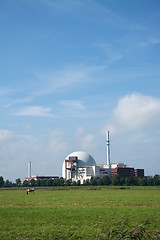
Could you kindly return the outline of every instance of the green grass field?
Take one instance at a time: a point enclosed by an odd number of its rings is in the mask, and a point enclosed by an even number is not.
[[[34,193],[27,195],[25,189],[14,190],[12,189],[8,190],[0,189],[0,239],[85,239],[160,239],[160,187],[131,187],[128,189],[113,187],[72,187],[60,188],[56,188],[36,189]]]

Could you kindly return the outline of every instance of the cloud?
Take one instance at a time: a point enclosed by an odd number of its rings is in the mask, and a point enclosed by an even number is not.
[[[120,52],[115,50],[114,48],[113,50],[113,45],[108,43],[94,43],[93,46],[97,47],[97,48],[102,50],[106,57],[105,65],[106,64],[108,66],[113,64],[123,58],[123,56]]]
[[[12,93],[14,92],[14,90],[9,88],[3,87],[5,88],[0,88],[0,96],[7,96]]]
[[[12,106],[17,104],[21,104],[25,103],[30,102],[33,100],[33,97],[27,97],[25,98],[21,98],[13,100],[13,98],[10,102],[9,100],[9,103],[5,104],[5,107],[8,108]]]
[[[13,137],[13,133],[5,129],[0,129],[0,142],[3,143],[8,141],[12,139]]]
[[[80,140],[81,147],[85,150],[85,149],[89,150],[87,149],[93,150],[94,149],[96,145],[96,141],[94,140],[96,140],[95,136],[91,134],[86,134],[88,135],[83,136]]]
[[[9,108],[13,106],[14,105],[18,105],[33,101],[35,99],[40,96],[45,96],[50,94],[64,92],[68,88],[73,88],[92,80],[93,80],[92,75],[95,71],[101,71],[102,67],[90,66],[87,67],[82,64],[83,65],[67,65],[66,67],[59,69],[54,69],[54,71],[37,73],[33,73],[32,77],[34,84],[34,89],[32,85],[28,84],[28,89],[22,89],[20,90],[18,89],[0,88],[0,98],[2,98],[1,102],[4,101],[4,107]],[[70,103],[71,104],[74,102]]]
[[[34,97],[46,95],[51,94],[55,92],[60,92],[66,90],[67,87],[73,87],[79,83],[80,83],[88,81],[90,72],[90,69],[88,69],[82,66],[77,66],[73,65],[75,66],[67,66],[66,68],[58,70],[56,70],[53,72],[47,73],[35,74],[35,76],[39,83],[41,81],[40,88],[32,93],[33,98]]]
[[[159,44],[160,44],[160,39],[153,37],[151,38],[148,39],[148,40],[141,42],[138,43],[138,46],[142,47],[146,47],[153,46]]]
[[[49,146],[52,153],[59,153],[67,150],[67,142],[64,141],[65,138],[64,133],[63,131],[53,131],[50,133],[49,142]]]
[[[115,109],[113,110],[111,119],[110,119],[108,124],[107,127],[114,134],[125,132],[136,131],[143,129],[146,129],[153,128],[157,127],[160,120],[160,99],[149,96],[145,96],[140,94],[132,94],[124,97],[120,99]]]
[[[85,108],[85,107],[81,101],[78,101],[74,100],[76,101],[72,100],[65,100],[61,102],[61,104],[69,108],[72,108],[77,110],[80,109],[78,110],[83,109]]]
[[[81,126],[79,126],[76,131],[76,134],[75,132],[76,137],[82,136],[84,133],[84,128]]]
[[[60,114],[65,115],[70,118],[78,118],[78,119],[82,118],[86,118],[91,117],[91,112],[90,114],[87,108],[87,106],[85,106],[83,102],[79,100],[64,100],[62,101],[61,101],[59,106],[60,112]]]
[[[6,108],[10,108],[14,105],[19,106],[33,101],[37,98],[42,97],[56,93],[60,94],[69,91],[73,91],[81,86],[89,82],[93,82],[97,80],[94,73],[99,73],[103,71],[106,67],[102,65],[100,66],[90,65],[86,66],[82,65],[68,65],[60,69],[54,69],[54,71],[45,72],[37,73],[33,73],[32,77],[34,85],[34,89],[29,83],[28,85],[28,89],[14,89],[14,90],[6,88],[0,88],[0,97],[2,98],[1,103],[4,102],[3,106]],[[42,107],[36,106],[27,107],[17,112],[16,115],[29,115],[46,116],[46,113],[44,115],[44,111],[49,113],[50,109],[42,109]],[[69,107],[76,109],[84,109],[85,107],[81,101],[75,100],[69,100],[67,101],[61,101],[61,105]]]
[[[51,108],[45,108],[41,106],[28,106],[30,107],[26,107],[19,111],[14,114],[14,115],[19,116],[28,116],[43,117],[54,117],[56,116],[52,114],[52,112]]]

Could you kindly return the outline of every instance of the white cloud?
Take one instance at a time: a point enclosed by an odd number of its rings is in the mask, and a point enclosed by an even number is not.
[[[9,88],[3,87],[5,88],[0,88],[0,96],[4,96],[3,97],[8,95],[14,92],[14,90]]]
[[[74,100],[76,101],[72,100],[64,100],[66,101],[62,101],[61,104],[69,108],[72,108],[77,110],[80,109],[78,110],[83,109],[85,108],[85,107],[81,101],[78,101]]]
[[[49,94],[65,92],[69,87],[69,91],[75,88],[77,89],[80,85],[83,85],[91,81],[95,81],[97,79],[93,76],[96,72],[100,72],[105,69],[105,66],[97,66],[93,65],[85,66],[83,64],[79,65],[68,65],[61,69],[54,69],[54,71],[49,72],[33,73],[33,79],[34,87],[28,83],[28,89],[22,90],[13,90],[5,88],[0,88],[0,96],[4,102],[3,107],[10,108],[14,105],[19,105],[23,106],[23,104],[31,102],[38,97],[49,95]],[[46,109],[40,106],[30,106],[23,109],[17,112],[16,115],[21,115],[48,116],[47,111],[49,113],[52,109]],[[85,107],[81,101],[75,100],[71,100],[67,101],[62,101],[63,106],[80,109],[84,109]]]
[[[45,108],[41,106],[28,106],[30,107],[26,107],[19,111],[14,114],[14,115],[19,116],[29,116],[44,117],[55,117],[52,113],[52,112],[51,108]]]
[[[63,140],[65,139],[64,134],[64,132],[62,131],[52,131],[50,134],[49,143],[50,149],[52,153],[59,153],[67,150],[67,143]]]
[[[78,137],[83,135],[84,133],[84,128],[81,126],[79,126],[76,131],[76,134],[74,134]]]
[[[11,140],[13,137],[13,133],[5,129],[0,129],[0,141],[1,143]]]
[[[61,71],[55,70],[54,72],[37,74],[35,76],[41,84],[39,89],[33,92],[33,96],[35,97],[50,94],[55,92],[59,92],[65,90],[66,90],[67,87],[74,87],[75,85],[76,84],[88,81],[89,77],[90,70],[82,66],[67,66],[66,68],[59,70]]]
[[[33,100],[33,97],[28,97],[24,98],[21,98],[13,100],[13,99],[8,102],[10,103],[5,104],[5,107],[8,108],[12,106],[17,104],[21,104],[25,103],[30,102]]]
[[[82,149],[87,150],[93,150],[94,149],[96,145],[96,141],[94,140],[96,140],[95,136],[91,134],[88,134],[84,136],[80,139],[80,142]]]
[[[73,88],[77,86],[77,84],[83,84],[91,80],[92,79],[91,77],[92,73],[96,71],[102,69],[95,68],[95,66],[89,66],[87,67],[82,64],[83,65],[68,65],[65,67],[61,69],[54,69],[54,71],[49,72],[37,73],[33,73],[32,79],[33,77],[34,88],[32,85],[28,84],[29,85],[27,91],[25,88],[25,91],[21,90],[15,90],[7,88],[0,88],[0,96],[4,102],[4,106],[7,108],[14,106],[12,105],[17,105],[22,104],[33,101],[36,97],[43,96],[57,92],[61,92],[66,91],[66,88]],[[34,108],[34,106],[32,107],[28,107],[26,108],[24,113],[27,111],[32,112],[32,108]],[[77,101],[77,106],[82,107],[82,103],[81,103]],[[34,90],[30,90],[31,87]],[[74,102],[70,102],[71,105]],[[36,113],[38,110],[37,108]]]
[[[113,135],[114,134],[125,132],[135,131],[143,129],[153,128],[157,127],[160,120],[160,99],[151,97],[152,96],[146,96],[139,94],[131,94],[133,95],[128,95],[120,99],[116,107],[112,112],[112,116],[108,124],[107,128],[111,130]]]

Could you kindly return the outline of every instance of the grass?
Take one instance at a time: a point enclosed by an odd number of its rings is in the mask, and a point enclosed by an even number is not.
[[[128,189],[117,187],[80,187],[76,188],[72,187],[60,188],[48,188],[36,189],[34,193],[27,195],[25,189],[16,190],[0,190],[0,239],[74,239],[154,239],[160,239],[160,187],[131,187]]]

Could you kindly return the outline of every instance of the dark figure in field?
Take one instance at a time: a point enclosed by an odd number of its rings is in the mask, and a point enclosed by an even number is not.
[[[34,192],[34,188],[29,189],[27,190],[27,194],[29,194],[31,192],[35,193]]]

